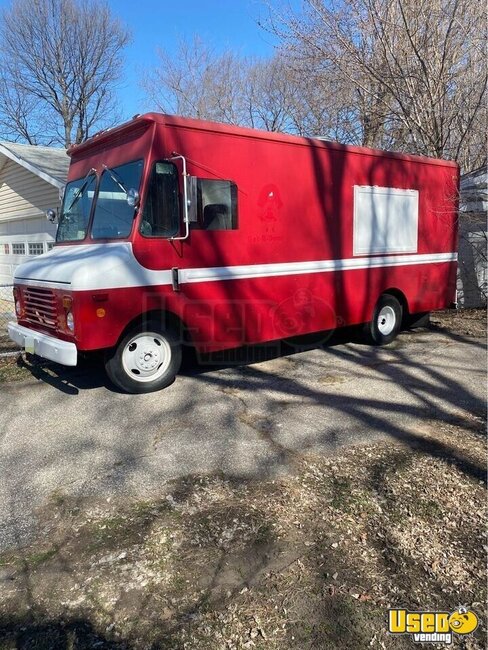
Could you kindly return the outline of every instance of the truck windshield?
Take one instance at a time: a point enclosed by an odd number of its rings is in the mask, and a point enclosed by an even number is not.
[[[96,174],[90,173],[85,177],[70,182],[66,185],[56,238],[57,242],[77,241],[82,240],[86,237],[88,224],[96,185]]]
[[[139,190],[144,161],[140,160],[109,169],[105,169],[101,176],[91,231],[92,238],[96,239],[115,238],[125,238],[130,234],[135,213],[135,207],[128,202],[128,190]]]

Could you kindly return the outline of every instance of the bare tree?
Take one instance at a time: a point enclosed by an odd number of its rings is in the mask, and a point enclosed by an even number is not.
[[[3,75],[0,79],[0,98],[1,102],[0,113],[0,132],[5,139],[12,141],[16,141],[20,140],[30,144],[36,144],[40,139],[39,126],[33,126],[38,124],[40,116],[39,114],[33,119],[37,106],[37,101],[33,98],[24,93],[19,93],[17,88]]]
[[[344,109],[351,112],[352,120],[360,127],[362,144],[385,146],[389,141],[394,148],[458,160],[466,168],[473,168],[485,160],[486,98],[487,72],[485,61],[486,25],[486,11],[484,4],[467,0],[324,0],[304,0],[305,12],[298,14],[291,9],[271,9],[270,28],[281,37],[283,45],[304,71],[308,70],[317,89],[317,78],[325,71],[334,71],[333,76],[342,89],[338,96],[333,87],[331,94],[322,96],[322,103],[342,95]],[[324,75],[323,89],[328,86],[330,75]]]
[[[313,66],[303,52],[287,48],[279,52],[278,56],[286,65],[293,89],[288,107],[293,125],[292,131],[304,136],[322,136],[331,140],[366,146],[379,146],[387,148],[390,143],[383,128],[386,120],[384,112],[367,94],[360,92],[349,83],[344,83],[344,77],[338,69],[328,61],[315,61]]]
[[[0,29],[0,127],[7,136],[33,143],[61,143],[66,147],[83,141],[95,130],[114,122],[114,89],[122,68],[122,52],[129,39],[128,30],[112,15],[107,3],[95,0],[14,0],[10,7],[3,11]]]
[[[296,114],[296,107],[299,100],[298,92],[299,90],[294,73],[284,58],[278,54],[267,60],[255,62],[249,66],[246,72],[244,95],[248,110],[248,118],[247,122],[249,126],[270,131],[276,131],[298,133]]]
[[[236,55],[229,51],[218,54],[197,36],[190,41],[181,40],[175,52],[159,49],[158,54],[158,65],[143,79],[143,85],[149,99],[156,108],[165,112],[172,112],[186,116],[238,124],[243,120],[243,109],[242,90],[243,86],[242,71],[247,64],[240,60]]]
[[[281,56],[262,61],[241,57],[229,50],[219,53],[196,36],[190,41],[181,40],[175,52],[160,49],[158,53],[158,64],[144,79],[143,86],[151,103],[159,110],[187,116],[264,129],[271,131],[296,130],[292,114],[296,87],[290,71]]]

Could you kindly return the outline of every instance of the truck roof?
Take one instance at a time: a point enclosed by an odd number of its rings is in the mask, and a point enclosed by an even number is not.
[[[278,132],[272,132],[227,124],[196,119],[167,114],[150,112],[142,115],[135,115],[131,120],[111,128],[99,132],[81,144],[71,146],[67,152],[69,156],[76,157],[81,156],[93,149],[98,148],[114,138],[130,132],[139,130],[143,131],[151,125],[155,123],[170,127],[176,127],[193,131],[197,130],[229,135],[238,137],[265,140],[272,142],[280,142],[300,146],[323,148],[364,155],[390,158],[436,165],[458,167],[457,163],[453,161],[397,152],[381,150],[329,141],[321,137],[304,137]]]

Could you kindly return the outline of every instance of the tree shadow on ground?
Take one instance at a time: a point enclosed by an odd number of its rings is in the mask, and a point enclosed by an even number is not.
[[[114,642],[108,640],[94,630],[92,624],[87,620],[73,620],[69,621],[57,620],[52,621],[48,618],[42,623],[29,622],[28,617],[17,622],[8,621],[4,623],[0,616],[0,647],[12,648],[16,650],[92,650],[96,648],[103,650],[130,650],[131,646],[125,642]]]

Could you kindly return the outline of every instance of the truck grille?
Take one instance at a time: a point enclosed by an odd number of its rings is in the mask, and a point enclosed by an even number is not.
[[[56,319],[57,313],[55,296],[53,290],[34,287],[29,287],[24,290],[25,319],[34,325],[43,327],[43,328],[52,330],[56,329]]]

